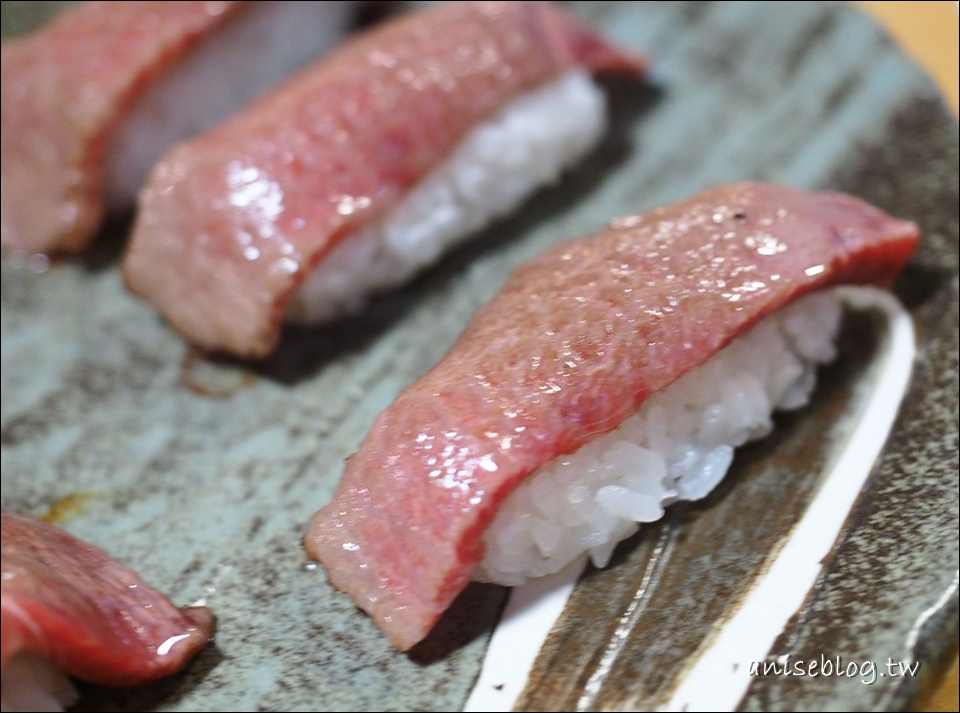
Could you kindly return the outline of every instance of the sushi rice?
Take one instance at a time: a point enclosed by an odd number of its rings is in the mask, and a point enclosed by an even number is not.
[[[616,429],[537,470],[507,498],[484,536],[486,555],[473,578],[515,587],[527,579],[555,573],[587,551],[597,568],[607,564],[617,543],[638,531],[639,523],[657,521],[673,501],[702,499],[720,482],[732,463],[734,448],[767,435],[772,428],[772,412],[777,409],[790,410],[806,405],[815,383],[817,366],[835,359],[834,341],[842,314],[841,299],[830,289],[807,296],[763,320],[708,360],[650,398]]]
[[[32,652],[18,652],[3,667],[0,688],[0,709],[5,713],[15,711],[62,711],[67,707],[74,704],[79,698],[79,693],[69,678],[51,660]]]
[[[131,207],[149,171],[171,146],[210,127],[231,114],[311,60],[331,49],[349,33],[360,4],[354,0],[338,0],[331,2],[255,2],[202,41],[181,60],[169,68],[142,93],[111,139],[106,158],[104,184],[106,203],[112,211]]]
[[[585,69],[575,69],[511,101],[469,133],[437,168],[420,181],[385,218],[342,240],[304,281],[287,305],[286,318],[289,323],[315,323],[358,311],[373,292],[401,285],[451,247],[488,224],[493,219],[513,211],[539,187],[556,181],[564,170],[572,166],[597,144],[606,129],[606,97]]]

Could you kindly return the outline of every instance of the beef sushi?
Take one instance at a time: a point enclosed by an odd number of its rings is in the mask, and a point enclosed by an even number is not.
[[[831,359],[840,309],[828,287],[842,283],[888,285],[908,259],[919,237],[917,228],[847,194],[807,193],[776,184],[744,183],[714,189],[677,204],[619,220],[596,235],[558,246],[516,270],[500,293],[477,313],[443,361],[405,390],[379,418],[347,466],[331,502],[315,515],[304,541],[307,552],[323,564],[331,582],[371,614],[395,646],[405,650],[420,641],[472,577],[511,585],[558,570],[585,552],[604,565],[616,543],[675,500],[703,498],[727,471],[734,447],[768,432],[774,408],[795,408],[807,400],[818,363]]]
[[[148,586],[137,574],[94,547],[56,527],[28,517],[3,511],[0,516],[2,526],[0,595],[2,623],[2,710],[57,710],[76,701],[76,692],[67,675],[104,685],[131,686],[147,683],[179,671],[207,642],[213,631],[213,614],[204,607],[177,608],[165,596]]]
[[[28,36],[3,42],[2,58],[2,243],[5,253],[60,253],[81,251],[95,235],[106,210],[129,210],[149,169],[172,144],[218,122],[337,41],[347,31],[355,2],[88,2],[80,5]]]
[[[643,65],[639,58],[614,49],[572,16],[548,3],[455,3],[408,13],[358,36],[221,126],[175,148],[156,166],[140,198],[138,219],[123,267],[129,288],[154,303],[172,325],[202,349],[227,351],[245,357],[263,357],[275,347],[285,317],[312,324],[360,307],[370,291],[401,283],[453,243],[521,203],[537,186],[552,181],[600,139],[605,127],[605,95],[590,79],[590,72],[616,71],[636,76]]]

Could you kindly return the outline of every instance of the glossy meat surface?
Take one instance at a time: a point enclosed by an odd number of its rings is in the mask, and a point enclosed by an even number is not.
[[[2,524],[2,664],[6,664],[17,652],[28,651],[46,657],[71,676],[106,685],[139,685],[177,672],[206,644],[214,629],[213,614],[204,607],[177,608],[163,595],[142,581],[138,575],[96,548],[51,525],[27,517],[3,511],[0,517]]]
[[[567,13],[545,3],[454,3],[405,15],[357,37],[223,125],[175,148],[157,165],[141,196],[139,217],[123,267],[128,287],[152,302],[181,333],[204,349],[229,351],[242,356],[261,357],[271,352],[278,338],[287,298],[337,241],[384,214],[417,181],[444,158],[470,128],[517,95],[579,64],[596,71],[639,72],[640,60],[616,51]]]
[[[466,583],[483,555],[481,537],[500,504],[527,475],[615,426],[637,410],[646,398],[707,359],[764,316],[809,291],[837,283],[888,284],[908,259],[919,237],[915,224],[895,219],[853,197],[830,193],[809,194],[779,185],[743,183],[711,190],[680,203],[616,221],[599,234],[558,246],[515,271],[499,295],[477,313],[451,352],[382,413],[355,455],[351,457],[332,501],[315,516],[304,541],[308,552],[324,564],[331,582],[373,616],[396,647],[406,649],[422,639]]]
[[[2,44],[2,100],[0,106],[2,133],[2,213],[0,219],[3,250],[39,253],[77,252],[85,247],[99,226],[103,212],[101,189],[105,156],[111,134],[144,86],[244,4],[239,2],[94,2],[84,3],[33,34]]]

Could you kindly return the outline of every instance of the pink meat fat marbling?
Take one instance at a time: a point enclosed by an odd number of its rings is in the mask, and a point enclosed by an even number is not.
[[[915,224],[895,219],[853,197],[831,193],[809,194],[779,185],[746,183],[715,189],[678,204],[617,221],[599,234],[557,247],[515,271],[499,295],[479,311],[448,355],[383,412],[347,466],[331,503],[315,515],[304,541],[308,553],[323,563],[331,582],[371,614],[396,647],[405,650],[421,640],[466,584],[483,555],[482,534],[502,502],[523,479],[542,466],[616,426],[637,410],[644,400],[708,358],[764,316],[809,291],[841,282],[888,284],[908,259],[919,237]]]
[[[204,607],[177,608],[162,594],[145,584],[135,572],[57,527],[27,517],[3,511],[0,517],[2,524],[2,576],[0,594],[2,621],[2,665],[20,651],[29,651],[47,658],[68,674],[103,685],[140,685],[177,672],[206,644],[213,631],[213,614]]]
[[[107,147],[112,134],[141,91],[155,77],[245,4],[238,2],[88,2],[67,13],[32,35],[4,42],[2,49],[2,101],[0,107],[2,134],[2,204],[0,231],[4,251],[45,254],[82,251],[98,229],[104,210],[101,188]]]
[[[141,195],[139,217],[123,267],[128,287],[155,304],[166,319],[190,340],[208,350],[226,350],[245,357],[265,357],[277,343],[287,300],[309,272],[339,240],[381,215],[449,152],[469,129],[521,92],[545,83],[566,69],[581,65],[599,71],[640,72],[640,60],[610,48],[591,30],[557,7],[540,3],[508,2],[500,3],[455,3],[407,14],[360,35],[221,126],[175,148],[157,165]]]

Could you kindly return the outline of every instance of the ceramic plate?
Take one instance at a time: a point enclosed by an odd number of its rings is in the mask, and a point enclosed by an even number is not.
[[[288,331],[274,356],[257,364],[208,359],[194,352],[143,303],[124,291],[118,268],[125,226],[113,225],[88,255],[60,263],[4,260],[2,268],[2,506],[53,520],[126,563],[180,604],[204,602],[218,615],[217,638],[183,673],[151,686],[127,691],[84,685],[77,710],[457,710],[468,700],[508,593],[493,585],[470,585],[428,639],[407,655],[394,651],[372,622],[307,562],[299,543],[310,516],[330,498],[345,458],[356,448],[378,412],[450,347],[474,310],[496,292],[510,270],[555,242],[592,231],[613,217],[673,201],[715,184],[750,178],[849,191],[923,227],[924,241],[894,289],[915,328],[916,356],[902,403],[880,407],[893,426],[867,471],[849,515],[843,507],[814,585],[795,590],[799,609],[772,633],[762,660],[867,662],[921,664],[912,676],[755,676],[729,705],[746,710],[902,709],[937,670],[957,640],[958,502],[958,129],[930,82],[870,20],[841,3],[590,3],[571,6],[621,44],[650,52],[653,72],[645,83],[607,82],[612,121],[607,138],[578,169],[404,289],[377,300],[360,317],[321,329]],[[725,482],[706,500],[677,508],[621,545],[607,570],[586,572],[560,615],[515,703],[522,710],[676,707],[683,686],[714,690],[697,666],[826,487],[826,474],[882,386],[893,337],[890,320],[869,309],[847,318],[838,363],[825,370],[811,406],[779,420],[775,435],[740,452]],[[39,10],[3,3],[4,32],[36,23]]]

